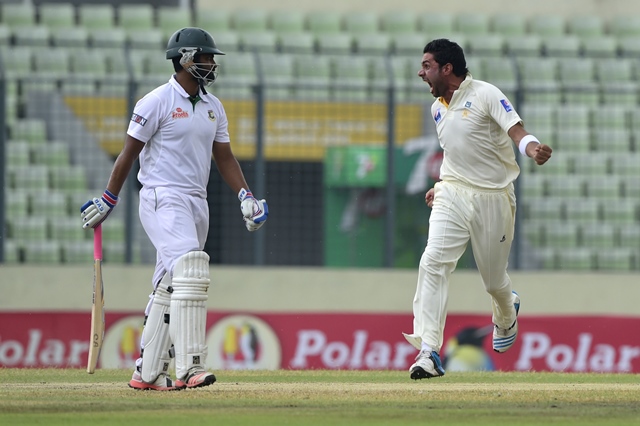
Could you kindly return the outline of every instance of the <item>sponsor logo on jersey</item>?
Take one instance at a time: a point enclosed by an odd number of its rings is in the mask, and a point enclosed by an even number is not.
[[[212,110],[208,110],[208,116],[211,121],[215,121],[216,119],[215,114],[214,116],[214,111]]]
[[[500,102],[504,108],[506,112],[510,112],[514,110],[513,109],[511,105],[507,99],[501,99]]]
[[[471,108],[472,103],[469,101],[466,102],[464,107],[467,108]]]
[[[434,119],[436,123],[439,123],[442,117],[440,111],[439,107],[436,111],[436,113],[434,115]]]
[[[188,118],[189,116],[188,112],[183,110],[179,107],[172,112],[172,118],[175,119]]]
[[[131,121],[132,121],[144,127],[147,122],[147,119],[139,115],[134,113],[133,115],[132,113]]]

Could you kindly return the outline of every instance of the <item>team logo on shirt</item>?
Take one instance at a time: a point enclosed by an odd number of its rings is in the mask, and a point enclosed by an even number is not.
[[[211,121],[215,121],[216,119],[215,114],[214,116],[214,111],[212,110],[208,110],[208,116]]]
[[[501,99],[500,102],[504,108],[506,112],[511,112],[513,109],[511,105],[507,99]]]
[[[133,115],[132,113],[131,121],[132,121],[142,126],[146,125],[147,119],[139,115],[134,113]]]
[[[472,101],[468,101],[466,102],[464,107],[467,108],[471,108],[472,103],[470,102]]]
[[[179,107],[177,107],[172,113],[172,117],[173,119],[188,118],[189,116],[188,112],[183,110]]]
[[[439,107],[436,111],[436,113],[434,115],[434,119],[436,123],[439,123],[442,117],[440,111]]]

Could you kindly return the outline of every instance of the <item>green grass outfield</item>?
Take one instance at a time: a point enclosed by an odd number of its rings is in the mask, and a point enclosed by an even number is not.
[[[496,372],[476,373],[449,373],[443,378],[418,381],[410,380],[407,372],[393,371],[220,371],[216,384],[204,388],[171,392],[135,391],[127,387],[130,370],[99,370],[92,376],[81,370],[47,369],[0,369],[0,425],[22,425],[251,425],[479,425],[640,425],[640,376],[628,374],[511,373]]]

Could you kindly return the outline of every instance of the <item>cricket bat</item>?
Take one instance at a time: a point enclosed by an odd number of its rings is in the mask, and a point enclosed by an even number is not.
[[[104,291],[102,275],[102,229],[100,223],[94,230],[94,271],[93,294],[93,301],[91,313],[91,334],[87,368],[87,373],[93,374],[96,368],[103,342],[105,327],[104,304]]]

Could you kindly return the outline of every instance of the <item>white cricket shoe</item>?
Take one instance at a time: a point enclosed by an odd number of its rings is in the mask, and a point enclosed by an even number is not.
[[[171,379],[168,375],[164,373],[160,374],[156,380],[152,383],[143,382],[140,374],[138,371],[134,371],[132,378],[128,385],[132,388],[138,390],[148,390],[165,391],[169,391],[180,390],[180,387],[176,387]]]
[[[445,371],[442,365],[439,355],[436,351],[431,351],[423,350],[416,356],[416,361],[410,368],[410,378],[416,380],[427,378],[439,377],[444,375]]]
[[[514,307],[516,311],[516,319],[512,325],[512,326],[507,329],[500,328],[496,325],[494,326],[493,337],[493,347],[494,351],[501,353],[505,352],[512,347],[516,340],[518,332],[518,327],[517,316],[519,312],[520,304],[520,299],[518,294],[513,290],[514,300]]]
[[[184,379],[176,379],[176,387],[181,389],[188,388],[194,388],[206,386],[213,384],[216,380],[216,378],[213,374],[206,371],[202,369],[192,369],[187,375]]]

